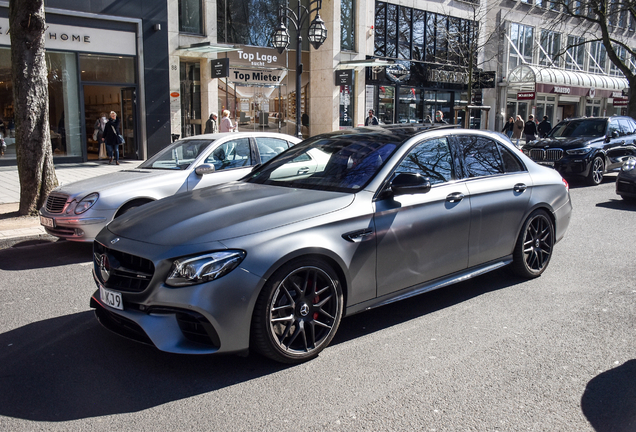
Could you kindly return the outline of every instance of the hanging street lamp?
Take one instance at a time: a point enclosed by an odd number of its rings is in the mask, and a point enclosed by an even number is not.
[[[302,52],[302,39],[301,32],[310,15],[315,12],[315,15],[307,31],[309,41],[316,50],[324,43],[327,38],[327,29],[319,14],[322,4],[322,0],[312,0],[309,4],[309,9],[301,5],[301,1],[298,0],[297,12],[286,6],[280,6],[279,11],[280,26],[275,31],[272,37],[272,43],[281,55],[289,45],[290,41],[290,37],[288,29],[285,24],[285,21],[291,22],[296,30],[297,37],[296,44],[296,136],[302,139],[301,126],[301,98]]]

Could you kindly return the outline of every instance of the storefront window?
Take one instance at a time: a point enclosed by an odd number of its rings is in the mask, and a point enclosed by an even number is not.
[[[355,20],[354,9],[355,0],[341,0],[341,50],[350,51],[355,51]]]
[[[81,54],[80,59],[81,78],[83,82],[100,82],[123,83],[135,84],[135,61],[134,57],[101,55]]]
[[[354,126],[352,116],[354,112],[354,98],[352,97],[353,93],[353,86],[345,85],[341,85],[340,88],[339,107],[340,115],[340,119],[339,123],[340,129],[346,129]]]
[[[54,156],[82,156],[79,99],[76,55],[72,53],[63,53],[47,51],[45,56],[48,72],[49,90],[49,125],[53,152]],[[4,138],[8,147],[5,158],[15,158],[15,125],[14,118],[13,85],[11,78],[11,54],[9,48],[0,48],[0,74],[3,78],[0,88],[0,118],[3,122],[0,126],[0,133]]]
[[[202,17],[204,16],[202,4],[201,0],[179,0],[178,4],[179,10],[179,31],[183,33],[198,34],[203,34],[203,26]]]

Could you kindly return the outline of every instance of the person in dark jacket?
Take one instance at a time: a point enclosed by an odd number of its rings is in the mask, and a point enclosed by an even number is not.
[[[552,128],[552,127],[548,119],[548,116],[543,116],[543,120],[539,123],[538,128],[538,133],[540,138],[545,138]]]
[[[374,114],[374,110],[372,109],[370,109],[368,113],[368,117],[365,120],[365,126],[368,126],[379,125],[379,121],[377,117]]]
[[[111,164],[113,160],[113,155],[115,158],[115,163],[119,166],[119,146],[118,137],[120,133],[120,121],[115,112],[111,110],[110,117],[105,126],[104,131],[101,140],[105,142],[109,159],[109,164]]]
[[[524,132],[526,140],[526,143],[530,143],[536,139],[537,131],[537,126],[534,120],[534,117],[531,113],[528,118],[528,120],[525,124],[524,128]]]
[[[514,121],[513,117],[510,117],[508,121],[504,126],[501,132],[505,134],[510,138],[511,138],[514,130]]]

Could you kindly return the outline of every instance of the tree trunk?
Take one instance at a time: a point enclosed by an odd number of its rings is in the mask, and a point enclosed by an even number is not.
[[[636,87],[636,75],[632,75],[631,77],[628,77],[629,90],[628,95],[628,104],[627,115],[636,120],[636,93],[633,91]]]
[[[44,0],[10,0],[9,11],[14,108],[15,131],[17,162],[20,184],[20,198],[19,215],[37,214],[38,209],[43,205],[49,192],[58,185],[53,164],[49,125],[49,103],[47,69],[45,59],[45,27]]]

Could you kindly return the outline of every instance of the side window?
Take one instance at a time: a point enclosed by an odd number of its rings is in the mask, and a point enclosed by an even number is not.
[[[425,141],[416,145],[410,152],[397,168],[396,173],[416,173],[428,178],[432,185],[447,182],[453,179],[453,174],[452,159],[447,139],[445,138],[439,138]]]
[[[206,159],[205,163],[209,163],[214,165],[217,171],[235,168],[246,167],[252,165],[252,160],[249,141],[249,138],[242,138],[223,143],[216,148]]]
[[[264,163],[268,161],[277,155],[281,153],[289,147],[288,142],[285,140],[274,138],[262,137],[255,138],[259,150],[260,158],[260,163]]]
[[[620,119],[618,120],[622,130],[622,135],[629,135],[634,134],[635,130],[636,123],[633,122],[628,119]]]
[[[505,172],[510,173],[526,171],[525,167],[521,163],[518,158],[516,158],[508,148],[502,145],[498,145],[502,158]]]
[[[618,121],[614,119],[615,120],[611,120],[608,129],[608,136],[611,136],[614,131],[616,131],[620,137],[620,135],[622,135]]]
[[[462,161],[463,159],[465,175],[470,178],[494,175],[504,173],[504,167],[496,142],[488,138],[477,136],[460,136],[458,137]]]

